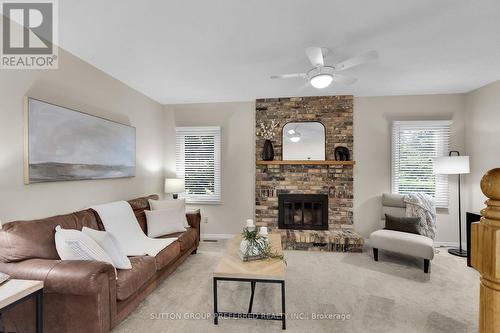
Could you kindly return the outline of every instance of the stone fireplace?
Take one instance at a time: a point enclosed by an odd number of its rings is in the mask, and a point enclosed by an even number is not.
[[[283,248],[292,249],[338,251],[360,251],[363,244],[363,238],[353,230],[353,170],[355,162],[335,162],[335,148],[341,146],[349,148],[352,160],[353,142],[353,96],[326,96],[324,97],[305,97],[262,99],[256,100],[256,129],[259,129],[261,122],[268,124],[274,121],[280,124],[274,130],[276,135],[272,141],[274,148],[274,161],[262,161],[261,156],[265,139],[256,135],[256,184],[255,188],[256,208],[255,214],[257,226],[267,226],[273,231],[282,233]],[[282,161],[282,128],[286,123],[318,121],[325,126],[325,161]],[[321,197],[323,206],[319,209],[318,201],[311,199]],[[311,196],[310,199],[300,199],[301,196]]]

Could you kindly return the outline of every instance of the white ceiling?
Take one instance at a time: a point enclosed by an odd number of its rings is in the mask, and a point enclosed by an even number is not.
[[[271,0],[181,0],[166,1],[107,0],[60,0],[60,43],[62,47],[107,73],[163,104],[252,100],[264,97],[351,94],[358,96],[367,96],[466,92],[500,79],[500,1],[496,0]],[[327,46],[334,52],[326,61],[331,64],[362,52],[374,49],[381,55],[378,61],[343,72],[360,79],[351,86],[336,84],[322,90],[313,89],[300,80],[270,80],[269,75],[307,71],[311,66],[303,52],[306,46]]]

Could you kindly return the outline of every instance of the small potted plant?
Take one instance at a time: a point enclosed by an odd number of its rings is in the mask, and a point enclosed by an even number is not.
[[[260,122],[260,127],[257,131],[257,135],[263,137],[265,140],[263,149],[262,154],[262,159],[265,161],[272,161],[274,158],[274,151],[272,141],[275,135],[274,129],[279,125],[273,119],[269,125],[264,124],[264,122]]]
[[[270,258],[284,260],[284,256],[273,251],[273,250],[267,239],[267,233],[263,234],[254,227],[248,227],[248,226],[243,229],[242,236],[242,240],[240,244],[240,254],[241,258],[245,261]]]

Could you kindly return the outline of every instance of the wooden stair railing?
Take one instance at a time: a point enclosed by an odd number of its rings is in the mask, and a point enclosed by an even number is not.
[[[481,211],[482,217],[480,222],[472,224],[471,234],[471,259],[472,265],[480,274],[480,298],[479,321],[479,333],[500,333],[500,167],[489,171],[484,175],[481,181],[481,190],[488,199],[485,203],[487,207]]]

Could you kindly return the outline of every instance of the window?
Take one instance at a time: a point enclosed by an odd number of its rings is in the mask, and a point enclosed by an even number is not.
[[[394,121],[392,129],[392,193],[405,194],[411,192],[423,192],[435,197],[436,203],[436,207],[444,208],[448,206],[448,177],[445,175],[433,175],[432,157],[448,156],[451,121]]]
[[[176,127],[176,177],[185,179],[185,194],[186,202],[191,203],[220,203],[221,197],[221,179],[220,175],[221,143],[221,131],[220,127]]]

